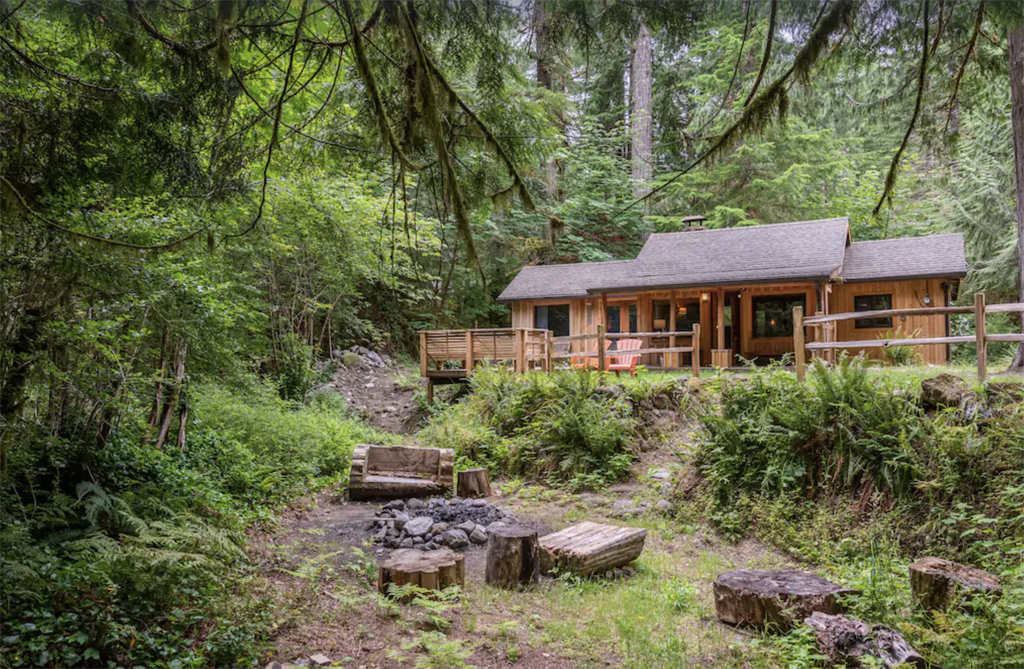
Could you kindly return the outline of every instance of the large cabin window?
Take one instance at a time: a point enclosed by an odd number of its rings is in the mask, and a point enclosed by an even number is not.
[[[676,331],[692,331],[694,324],[700,323],[700,303],[698,299],[680,301],[678,305],[676,319]]]
[[[668,330],[671,308],[671,303],[667,300],[656,300],[652,302],[652,329],[656,332],[663,332]]]
[[[806,307],[806,295],[761,296],[752,297],[753,320],[753,337],[758,338],[791,337],[794,331],[793,322],[793,308],[797,306]]]
[[[892,294],[876,294],[874,295],[858,295],[854,297],[854,312],[885,310],[892,309]],[[892,327],[892,316],[887,317],[874,317],[855,319],[855,328],[860,329],[868,329],[877,328],[888,329]]]
[[[536,328],[551,330],[556,337],[567,336],[570,334],[570,308],[568,304],[560,304],[558,305],[550,305],[536,306],[534,322]]]
[[[606,331],[610,333],[618,333],[622,331],[621,327],[620,306],[608,306],[606,312]]]

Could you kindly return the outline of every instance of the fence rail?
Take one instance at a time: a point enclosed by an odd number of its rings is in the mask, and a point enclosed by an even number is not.
[[[986,305],[985,293],[975,293],[973,306],[928,307],[850,312],[814,316],[805,318],[801,306],[794,307],[794,347],[797,379],[803,381],[806,374],[806,351],[826,351],[851,348],[886,348],[900,346],[913,346],[975,343],[977,347],[977,366],[979,382],[987,380],[987,342],[1024,342],[1024,334],[986,334],[986,314],[1017,312],[1024,313],[1024,302]],[[884,339],[850,341],[832,341],[834,324],[841,321],[871,318],[922,315],[970,314],[974,313],[975,331],[974,335],[916,338]],[[822,327],[825,341],[806,343],[804,327]]]

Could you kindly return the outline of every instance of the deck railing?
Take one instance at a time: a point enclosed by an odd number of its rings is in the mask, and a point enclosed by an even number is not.
[[[500,361],[512,361],[515,371],[520,372],[530,369],[550,369],[549,344],[550,331],[541,329],[511,328],[420,331],[420,376],[470,376],[477,361],[485,360]]]
[[[675,367],[678,354],[691,353],[691,366],[694,376],[699,376],[700,366],[700,325],[695,323],[691,331],[620,333],[606,333],[604,325],[597,325],[597,332],[552,338],[552,344],[557,350],[560,344],[569,344],[569,348],[577,341],[595,341],[597,347],[593,350],[573,351],[569,350],[552,353],[552,360],[571,359],[574,367],[593,367],[601,371],[608,371],[608,358],[626,354],[635,355],[660,354],[667,356],[666,366]],[[608,342],[621,339],[642,339],[647,346],[643,348],[624,351],[607,350]],[[650,344],[653,338],[668,339],[668,347],[655,347]],[[690,346],[677,346],[679,338],[690,340]]]
[[[986,305],[985,293],[975,293],[973,306],[926,307],[849,312],[803,317],[803,307],[794,307],[794,345],[797,380],[803,381],[806,373],[806,351],[828,351],[851,348],[886,348],[900,346],[917,346],[943,344],[975,343],[977,350],[977,366],[979,382],[987,380],[987,342],[1024,342],[1024,334],[987,334],[985,316],[992,313],[1024,312],[1024,303],[1014,303]],[[835,323],[847,320],[901,316],[968,314],[974,313],[975,331],[973,335],[936,337],[839,341],[834,340]],[[805,342],[804,326],[822,328],[821,341]]]

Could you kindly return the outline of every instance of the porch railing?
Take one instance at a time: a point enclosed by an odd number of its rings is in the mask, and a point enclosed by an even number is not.
[[[1024,312],[1024,303],[1010,303],[986,305],[985,293],[975,293],[973,306],[927,307],[848,312],[815,316],[804,318],[802,306],[794,306],[794,346],[796,373],[799,381],[804,381],[806,373],[806,351],[832,351],[838,349],[861,348],[886,348],[900,346],[918,346],[940,344],[976,343],[977,353],[977,368],[979,383],[987,380],[987,342],[1024,342],[1024,333],[1002,334],[987,334],[985,316],[992,313]],[[973,335],[935,337],[841,341],[834,341],[834,323],[847,320],[901,316],[967,314],[974,313],[975,331]],[[804,326],[822,328],[821,341],[805,342]]]
[[[495,328],[488,329],[446,330],[424,331],[419,332],[420,373],[422,377],[441,376],[470,376],[477,361],[485,360],[500,361],[511,361],[516,372],[521,372],[533,368],[547,370],[551,369],[549,339],[551,334],[549,330],[526,328]]]
[[[691,331],[653,332],[625,333],[606,333],[604,324],[598,324],[596,333],[588,333],[552,338],[553,351],[550,357],[554,360],[567,359],[583,361],[576,366],[590,366],[602,371],[608,371],[608,358],[628,354],[635,355],[660,354],[671,356],[670,361],[675,362],[679,354],[691,353],[691,366],[694,377],[699,376],[700,368],[700,325],[695,323]],[[647,347],[625,351],[607,350],[608,342],[623,339],[642,339],[649,345],[652,338],[669,338],[668,347]],[[565,343],[571,349],[573,342],[595,341],[597,349],[576,351],[560,350]],[[679,338],[690,340],[690,346],[677,346]]]

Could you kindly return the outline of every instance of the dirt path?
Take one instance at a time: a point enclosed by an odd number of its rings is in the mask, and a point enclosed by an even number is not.
[[[423,415],[416,393],[423,385],[414,371],[396,365],[383,367],[359,366],[352,368],[340,365],[331,382],[325,389],[334,391],[344,397],[349,407],[358,412],[372,426],[395,434],[410,435],[417,430]]]

